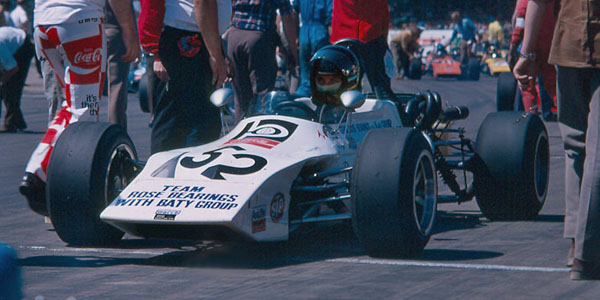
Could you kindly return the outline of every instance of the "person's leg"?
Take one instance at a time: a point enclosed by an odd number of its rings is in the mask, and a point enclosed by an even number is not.
[[[309,97],[311,93],[310,86],[310,60],[312,55],[311,46],[309,27],[312,27],[307,25],[300,28],[299,43],[299,48],[298,50],[299,58],[300,82],[297,90],[296,91],[296,95],[303,97]]]
[[[76,23],[39,27],[35,29],[39,42],[35,45],[41,45],[41,51],[52,66],[55,73],[63,79],[62,83],[65,87],[66,98],[61,109],[57,114],[42,140],[33,153],[26,167],[26,172],[33,174],[45,182],[47,167],[54,144],[60,135],[68,125],[83,119],[98,120],[100,92],[105,71],[104,67],[106,58],[103,25],[99,22],[90,21],[82,24]],[[61,63],[58,48],[65,54],[62,58],[66,65],[64,69]]]
[[[386,36],[382,36],[365,44],[365,53],[368,53],[365,58],[365,67],[368,78],[374,92],[380,97],[388,98],[393,98],[394,94],[391,88],[391,82],[385,71],[385,66],[384,57],[387,50]]]
[[[261,97],[274,88],[277,67],[275,58],[276,36],[273,34],[262,32],[257,32],[255,40],[251,41],[248,45],[248,56],[249,76],[252,87],[253,96],[248,109],[248,113],[259,111],[266,107],[267,103],[261,102],[265,97]]]
[[[232,65],[233,70],[232,83],[232,87],[234,91],[234,99],[235,117],[236,123],[246,115],[248,107],[254,96],[252,85],[250,78],[249,61],[249,53],[250,45],[255,44],[260,34],[254,31],[231,28],[229,32],[228,39],[227,55]]]
[[[27,126],[22,114],[20,107],[22,91],[26,80],[29,68],[34,51],[33,46],[27,39],[14,55],[16,61],[19,68],[18,72],[6,83],[6,97],[5,101],[7,109],[5,120],[5,127],[8,129],[25,129]]]
[[[118,124],[127,131],[127,118],[126,111],[127,107],[128,85],[128,81],[129,63],[122,61],[120,57],[125,53],[125,46],[122,39],[121,33],[118,27],[114,25],[105,25],[105,31],[107,42],[107,60],[108,66],[107,79],[108,85],[108,121],[112,123]]]
[[[400,60],[402,72],[398,74],[402,74],[401,77],[406,77],[408,76],[410,71],[409,70],[410,65],[409,56],[402,50],[397,51],[399,52],[398,55],[400,56]]]
[[[208,52],[204,46],[199,53],[192,57],[181,56],[177,42],[181,39],[193,35],[193,33],[166,27],[161,35],[159,46],[159,53],[162,61],[170,77],[167,92],[159,98],[155,108],[155,117],[151,140],[151,149],[152,153],[188,146],[192,146],[212,141],[219,136],[220,129],[219,114],[217,108],[212,105],[209,100],[210,94],[214,88],[211,84],[212,73],[208,61]]]
[[[584,86],[585,79],[583,74],[580,69],[563,67],[558,67],[557,74],[558,122],[564,145],[565,157],[565,205],[564,238],[575,239],[578,215],[581,182],[583,174],[583,165],[585,158],[585,137],[587,125],[587,116],[589,112],[589,92],[585,91]]]
[[[64,87],[61,87],[61,80],[57,79],[51,65],[45,57],[40,52],[35,55],[39,57],[41,68],[42,75],[43,79],[44,95],[48,103],[48,125],[49,127],[57,112],[60,108],[62,104],[65,100],[63,91]],[[60,63],[62,66],[62,61]]]
[[[577,222],[575,244],[575,258],[582,261],[600,263],[600,152],[600,69],[585,69],[585,76],[589,84],[587,93],[591,96],[589,107],[589,113],[587,116],[587,127],[585,139],[585,160],[583,170],[584,170],[581,182],[581,190],[577,218]]]

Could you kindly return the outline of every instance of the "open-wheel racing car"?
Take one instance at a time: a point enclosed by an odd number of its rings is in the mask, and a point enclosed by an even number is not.
[[[139,161],[132,141],[120,127],[104,123],[77,122],[69,126],[56,143],[48,171],[47,204],[51,220],[61,240],[74,245],[108,245],[118,243],[125,231],[133,236],[146,237],[221,240],[286,241],[291,233],[306,224],[336,220],[351,220],[356,234],[370,256],[416,257],[420,255],[433,232],[438,203],[463,202],[476,199],[484,216],[493,220],[515,220],[535,218],[544,203],[548,187],[549,153],[547,132],[542,121],[536,115],[513,112],[490,113],[482,123],[475,142],[468,139],[463,128],[451,129],[434,125],[467,117],[468,109],[464,107],[443,108],[441,96],[434,92],[414,94],[396,94],[392,101],[359,92],[362,73],[357,55],[346,47],[335,45],[320,49],[313,58],[312,98],[293,99],[285,92],[270,92],[268,107],[242,120],[220,139],[207,144],[152,154],[146,162]],[[232,90],[219,89],[210,97],[213,104],[224,108],[232,98]],[[448,195],[439,195],[439,179],[449,187]],[[454,150],[448,155],[442,155],[441,147],[449,147]],[[451,139],[440,139],[443,133],[453,135]],[[332,76],[340,75],[341,81],[332,80]]]

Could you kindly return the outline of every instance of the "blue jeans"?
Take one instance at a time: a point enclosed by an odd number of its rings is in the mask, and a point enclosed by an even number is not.
[[[308,97],[311,95],[310,84],[310,61],[314,53],[321,48],[329,44],[329,36],[327,28],[321,24],[314,23],[310,24],[305,24],[300,28],[299,43],[299,55],[300,77],[301,81],[295,94],[302,97]]]

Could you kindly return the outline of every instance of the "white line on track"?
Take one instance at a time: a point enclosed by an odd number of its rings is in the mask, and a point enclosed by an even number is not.
[[[37,251],[60,252],[68,252],[91,253],[95,253],[118,254],[128,254],[151,255],[162,255],[167,252],[154,251],[132,250],[123,250],[109,249],[87,248],[50,248],[43,246],[19,246],[16,248],[21,249]]]
[[[397,261],[393,260],[371,259],[343,258],[338,258],[336,259],[332,259],[326,260],[327,262],[338,263],[364,264],[377,265],[404,266],[429,267],[436,268],[447,268],[464,269],[487,270],[511,271],[530,272],[569,272],[570,268],[557,268],[541,267],[519,266],[496,265],[478,264],[466,264],[446,263],[411,261]]]
[[[415,261],[402,261],[394,260],[374,259],[342,258],[324,260],[327,262],[334,263],[367,264],[365,265],[385,265],[392,266],[442,268],[464,269],[483,270],[511,271],[526,272],[569,272],[570,268],[557,268],[543,267],[521,266],[495,265],[483,264],[468,264],[446,263]],[[43,246],[17,246],[18,249],[37,251],[59,252],[93,253],[116,254],[156,255],[163,255],[169,251],[124,250],[91,248],[51,248]],[[305,262],[316,262],[315,260],[309,259],[298,259],[298,261]]]

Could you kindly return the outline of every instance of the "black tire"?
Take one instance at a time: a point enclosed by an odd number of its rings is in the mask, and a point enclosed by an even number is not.
[[[467,68],[468,68],[469,75],[469,79],[474,81],[478,81],[480,79],[480,75],[481,69],[479,60],[477,59],[471,58],[473,59],[469,59]]]
[[[420,256],[431,235],[435,219],[437,206],[437,191],[436,172],[433,156],[427,141],[420,131],[409,128],[390,128],[372,130],[367,133],[358,150],[352,174],[351,184],[353,227],[355,232],[368,255],[378,257],[416,257]],[[421,193],[421,201],[417,200],[416,193]]]
[[[476,153],[476,159],[480,159],[482,163],[474,169],[474,184],[477,202],[484,216],[491,220],[530,220],[536,218],[544,203],[547,195],[549,178],[549,148],[548,135],[543,122],[537,115],[531,114],[524,115],[518,112],[496,112],[488,115],[481,125],[477,136]]]
[[[118,243],[124,233],[101,220],[99,216],[102,211],[118,194],[117,189],[123,189],[135,175],[133,165],[123,158],[128,157],[136,160],[137,156],[133,143],[124,130],[119,125],[97,122],[78,122],[68,126],[59,138],[53,151],[49,164],[47,182],[47,202],[49,214],[58,236],[65,242],[72,245],[109,245]]]
[[[417,80],[421,79],[422,75],[422,64],[420,59],[416,58],[410,61],[409,69],[409,73],[408,76],[410,79]]]
[[[504,72],[499,74],[497,84],[497,88],[496,105],[497,111],[509,111],[514,110],[514,105],[516,96],[517,88],[517,83],[514,76],[511,72]]]
[[[148,113],[150,112],[150,106],[148,94],[148,78],[146,74],[144,74],[140,80],[139,82],[139,86],[138,91],[140,107],[143,112]]]

